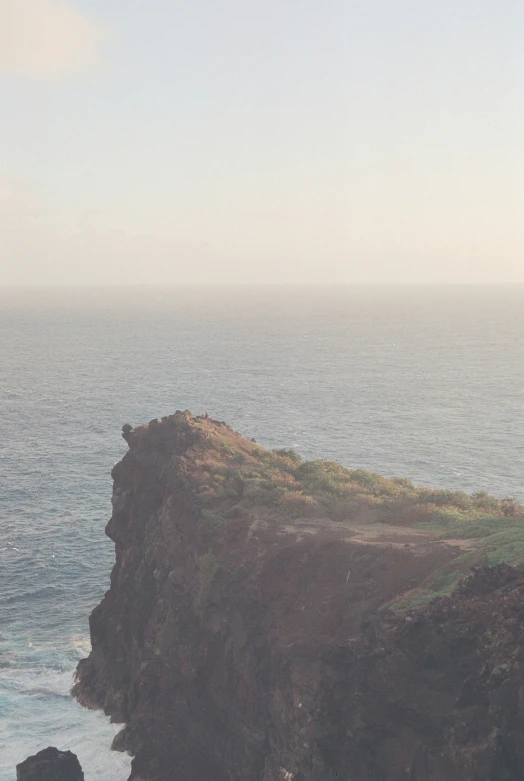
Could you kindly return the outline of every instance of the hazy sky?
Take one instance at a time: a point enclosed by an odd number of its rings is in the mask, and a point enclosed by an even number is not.
[[[111,284],[205,282],[524,282],[524,4],[519,0],[277,0],[0,0],[0,283]]]

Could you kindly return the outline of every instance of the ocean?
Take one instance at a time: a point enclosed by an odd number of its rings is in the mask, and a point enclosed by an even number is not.
[[[129,771],[129,757],[108,751],[116,728],[101,714],[82,709],[68,696],[75,664],[89,651],[88,615],[107,589],[114,553],[103,529],[110,514],[111,467],[126,452],[120,429],[124,423],[139,424],[181,409],[211,415],[270,448],[293,447],[305,458],[327,458],[392,476],[407,476],[419,484],[524,499],[524,288],[334,287],[300,288],[225,288],[0,290],[0,781],[15,781],[15,764],[51,744],[78,753],[87,781],[125,781]]]

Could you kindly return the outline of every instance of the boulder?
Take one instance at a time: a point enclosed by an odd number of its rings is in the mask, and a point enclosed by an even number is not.
[[[54,747],[49,747],[26,759],[26,760],[16,766],[16,781],[84,781],[84,775],[77,756],[70,751],[61,751]]]

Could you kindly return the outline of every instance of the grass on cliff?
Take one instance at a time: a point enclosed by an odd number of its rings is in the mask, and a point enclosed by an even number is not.
[[[360,469],[349,470],[337,463],[325,460],[303,461],[295,451],[282,449],[270,451],[240,437],[227,427],[210,430],[202,444],[200,458],[195,461],[199,483],[195,486],[203,516],[210,524],[221,525],[230,518],[245,515],[262,515],[293,519],[304,517],[328,517],[339,523],[364,522],[431,530],[436,540],[468,540],[467,550],[444,569],[433,574],[428,580],[426,590],[415,598],[426,601],[436,596],[451,593],[460,577],[469,572],[472,566],[505,562],[514,565],[524,564],[524,506],[511,499],[498,500],[481,491],[472,495],[457,491],[417,487],[407,478],[388,478]]]
[[[198,487],[199,501],[203,507],[212,508],[217,515],[224,515],[216,508],[222,504],[239,504],[246,509],[265,506],[290,517],[312,514],[327,516],[339,521],[351,520],[365,509],[378,522],[409,526],[420,525],[442,532],[443,537],[470,538],[490,535],[501,529],[517,528],[524,517],[524,507],[511,499],[498,500],[481,491],[470,496],[463,492],[419,487],[406,478],[387,478],[362,469],[348,469],[335,462],[324,460],[305,461],[293,450],[268,451],[239,437],[241,448],[225,438],[214,437],[207,445],[207,452],[199,463],[201,482]]]

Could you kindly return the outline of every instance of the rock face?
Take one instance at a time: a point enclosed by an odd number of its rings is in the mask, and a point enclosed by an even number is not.
[[[76,755],[70,751],[61,751],[54,747],[48,747],[16,766],[16,781],[84,781],[84,775]]]
[[[513,781],[524,776],[524,573],[505,565],[475,571],[453,595],[416,610],[398,610],[395,603],[426,582],[431,571],[450,565],[462,552],[459,544],[440,541],[401,518],[376,516],[374,501],[349,500],[345,521],[338,505],[326,515],[327,500],[316,470],[301,470],[320,486],[314,497],[305,494],[296,481],[292,453],[269,454],[220,423],[179,413],[136,429],[124,428],[130,450],[114,469],[113,514],[105,531],[115,543],[116,559],[109,590],[90,618],[92,653],[79,664],[74,694],[86,707],[103,708],[113,721],[125,724],[113,747],[134,753],[131,779],[152,781]]]

